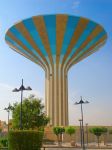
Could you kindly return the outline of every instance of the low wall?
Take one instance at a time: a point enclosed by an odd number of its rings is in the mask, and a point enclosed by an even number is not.
[[[71,140],[75,140],[76,143],[79,143],[81,141],[80,138],[80,129],[77,125],[75,128],[76,128],[76,133],[74,134],[70,137],[68,134],[64,133],[63,136],[63,142],[70,142]],[[53,127],[46,127],[45,129],[45,133],[44,138],[52,141],[57,141],[57,137],[56,136],[53,132]],[[87,133],[85,128],[84,133],[85,144],[86,142],[87,144],[87,135],[88,137],[88,143],[97,142],[97,140],[96,136],[89,132],[89,128],[93,127],[91,126],[89,126],[88,129],[88,133]],[[100,138],[100,142],[105,142],[105,144],[108,143],[112,142],[112,134],[107,133],[107,134],[101,136]],[[111,128],[112,130],[112,127],[107,127],[108,129]]]

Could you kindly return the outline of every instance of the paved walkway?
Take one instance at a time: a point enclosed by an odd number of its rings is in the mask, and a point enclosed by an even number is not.
[[[84,150],[82,148],[72,147],[45,147],[40,150]],[[103,147],[100,148],[96,147],[94,148],[85,148],[85,150],[110,150],[111,149],[112,150],[112,146],[111,148],[105,148],[107,147],[101,148]]]
[[[83,150],[80,148],[41,148],[41,150]],[[93,149],[87,149],[87,148],[84,150],[110,150],[111,149],[112,150],[112,148],[108,149],[95,149],[97,148]],[[8,148],[0,148],[0,150],[8,150]]]
[[[64,148],[55,148],[57,147],[53,148],[51,147],[49,148],[43,148],[40,150],[82,150],[82,148],[74,148],[72,147],[66,148],[62,147]],[[91,149],[85,148],[85,150],[110,150],[111,149],[112,150],[112,148],[107,148],[109,149],[105,148],[101,148],[99,149],[97,148]]]
[[[63,143],[63,145],[58,147],[58,145],[57,144],[53,145],[43,145],[43,146],[42,150],[82,150],[82,147],[81,149],[79,144],[76,145],[76,147],[71,147],[70,143]],[[101,143],[100,146],[100,148],[97,147],[97,143],[93,143],[89,144],[89,147],[84,149],[87,150],[102,150],[100,149],[104,150],[102,149],[106,150],[110,150],[111,149],[112,150],[112,143],[107,146],[105,146],[105,145]]]

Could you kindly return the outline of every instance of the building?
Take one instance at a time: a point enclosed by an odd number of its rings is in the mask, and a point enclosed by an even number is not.
[[[1,121],[0,119],[0,136],[4,136],[7,135],[8,129],[6,121]]]
[[[106,42],[107,36],[105,31],[102,26],[88,19],[81,17],[67,15],[61,14],[55,15],[49,15],[35,16],[31,18],[22,21],[14,25],[7,31],[5,39],[8,45],[15,51],[29,59],[42,67],[45,71],[45,83],[46,81],[45,90],[45,101],[46,111],[51,120],[50,124],[53,125],[64,125],[62,126],[68,125],[68,72],[71,67],[76,64],[83,59],[95,52]]]

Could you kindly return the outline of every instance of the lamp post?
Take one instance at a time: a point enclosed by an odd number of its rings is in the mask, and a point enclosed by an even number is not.
[[[32,90],[30,86],[29,85],[26,89],[23,84],[23,80],[22,78],[22,83],[19,89],[15,88],[15,90],[14,88],[12,92],[19,92],[20,90],[21,94],[21,98],[20,111],[20,128],[22,131],[23,126],[22,125],[22,107],[23,95],[23,91],[26,90]]]
[[[80,136],[81,146],[82,148],[82,119],[79,119],[80,125]]]
[[[86,123],[86,136],[87,140],[86,138],[87,142],[87,148],[88,146],[88,123]]]
[[[75,105],[76,105],[80,104],[81,106],[81,113],[82,125],[82,131],[81,129],[82,133],[82,146],[83,150],[85,150],[84,137],[84,132],[83,119],[83,109],[82,105],[85,104],[90,103],[87,101],[83,101],[82,98],[82,96],[80,101],[75,103]]]
[[[9,102],[9,106],[3,109],[7,111],[8,115],[8,133],[9,131],[9,118],[10,112],[13,108],[10,104]]]

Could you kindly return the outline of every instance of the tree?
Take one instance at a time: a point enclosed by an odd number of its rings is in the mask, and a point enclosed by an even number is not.
[[[70,138],[74,133],[75,135],[76,130],[73,126],[69,126],[65,128],[65,132],[70,135]]]
[[[105,129],[101,127],[92,127],[94,128],[90,128],[90,132],[94,134],[97,138],[98,146],[99,148],[99,141],[100,137],[105,131]]]
[[[65,131],[65,129],[66,128],[57,126],[53,128],[53,131],[56,136],[57,136],[58,144],[60,145],[62,142],[62,135]]]
[[[109,132],[109,134],[112,134],[112,129],[110,129]]]
[[[2,127],[0,127],[0,134],[2,131]]]
[[[47,125],[49,121],[49,119],[46,115],[44,110],[44,106],[41,102],[41,99],[35,98],[35,97],[31,95],[30,97],[24,99],[22,105],[22,121],[23,129],[31,129],[43,127]],[[20,103],[17,103],[17,102],[13,104],[12,117],[12,127],[16,129],[19,129],[20,127]]]
[[[106,127],[102,127],[104,139],[104,145],[106,145],[107,141],[107,135],[108,129]]]
[[[0,127],[0,137],[2,132],[2,127]]]

